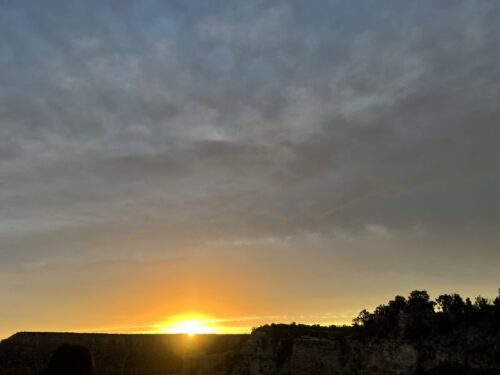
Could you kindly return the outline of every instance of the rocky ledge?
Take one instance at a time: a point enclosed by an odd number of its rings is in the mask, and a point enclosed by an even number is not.
[[[466,336],[443,337],[417,341],[388,338],[384,339],[355,336],[321,335],[317,336],[297,334],[293,326],[273,325],[255,331],[250,335],[199,335],[192,337],[181,335],[130,335],[51,333],[19,333],[0,343],[0,374],[21,375],[37,374],[44,366],[53,350],[62,343],[78,343],[87,346],[94,354],[99,374],[144,374],[221,375],[302,375],[323,374],[327,375],[372,374],[408,375],[413,374],[500,374],[500,338],[497,334],[486,337],[471,332]]]

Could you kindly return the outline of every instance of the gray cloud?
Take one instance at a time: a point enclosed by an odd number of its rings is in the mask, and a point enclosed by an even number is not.
[[[500,217],[497,202],[500,129],[499,125],[499,6],[495,1],[419,2],[411,5],[389,0],[381,2],[314,1],[310,2],[198,2],[150,1],[145,3],[76,1],[4,2],[0,7],[0,257],[13,261],[59,253],[78,257],[89,248],[84,245],[89,232],[98,237],[113,227],[126,228],[148,224],[174,242],[191,231],[203,242],[229,237],[256,238],[296,236],[313,232],[329,238],[337,230],[365,233],[367,228],[387,228],[388,233],[421,225],[431,234],[471,227],[493,236]],[[43,251],[34,251],[32,241],[66,231],[74,233],[75,250],[56,250],[52,239]],[[13,255],[22,243],[27,256]]]

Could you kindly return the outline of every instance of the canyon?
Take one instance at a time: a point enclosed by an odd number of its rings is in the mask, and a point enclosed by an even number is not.
[[[320,374],[331,375],[364,374],[382,375],[441,374],[500,374],[500,334],[493,332],[486,335],[478,331],[429,338],[424,340],[409,340],[398,338],[365,337],[357,335],[333,334],[327,330],[316,329],[312,334],[305,334],[291,325],[272,325],[257,329],[249,335],[200,335],[120,334],[92,334],[20,332],[0,342],[0,374],[11,375],[26,375],[37,374],[43,369],[54,350],[63,343],[81,344],[89,348],[95,359],[98,374],[114,375],[122,374],[231,375],[303,375]]]

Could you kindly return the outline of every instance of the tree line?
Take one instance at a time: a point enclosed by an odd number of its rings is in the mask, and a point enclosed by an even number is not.
[[[351,325],[338,326],[334,325],[328,326],[297,324],[276,324],[266,325],[253,329],[254,332],[263,330],[269,332],[273,341],[290,338],[305,336],[320,337],[341,337],[350,336],[373,337],[389,337],[413,340],[421,339],[432,336],[449,335],[456,333],[461,334],[466,331],[474,331],[480,335],[498,334],[500,330],[500,288],[499,295],[492,300],[479,296],[473,301],[469,298],[462,298],[458,293],[443,294],[432,300],[427,290],[414,290],[406,297],[398,295],[386,304],[381,304],[371,312],[365,309],[360,312]]]
[[[354,327],[358,327],[361,333],[371,336],[390,336],[403,337],[409,339],[417,339],[432,335],[450,334],[454,331],[474,328],[486,333],[494,333],[500,329],[500,288],[499,295],[492,300],[479,296],[472,302],[470,298],[463,299],[459,294],[442,294],[433,301],[425,290],[416,290],[411,292],[407,298],[398,295],[386,304],[379,305],[372,313],[363,309],[353,321]]]

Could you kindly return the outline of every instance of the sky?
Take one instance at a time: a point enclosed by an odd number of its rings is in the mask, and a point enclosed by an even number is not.
[[[67,331],[140,332],[161,331],[172,321],[188,316],[212,320],[220,332],[243,332],[267,322],[348,323],[362,308],[372,308],[398,294],[406,295],[413,289],[427,289],[433,297],[444,292],[458,292],[466,296],[495,296],[500,285],[500,63],[500,3],[495,0],[402,1],[398,0],[218,1],[8,0],[0,2],[0,338],[18,331]]]

